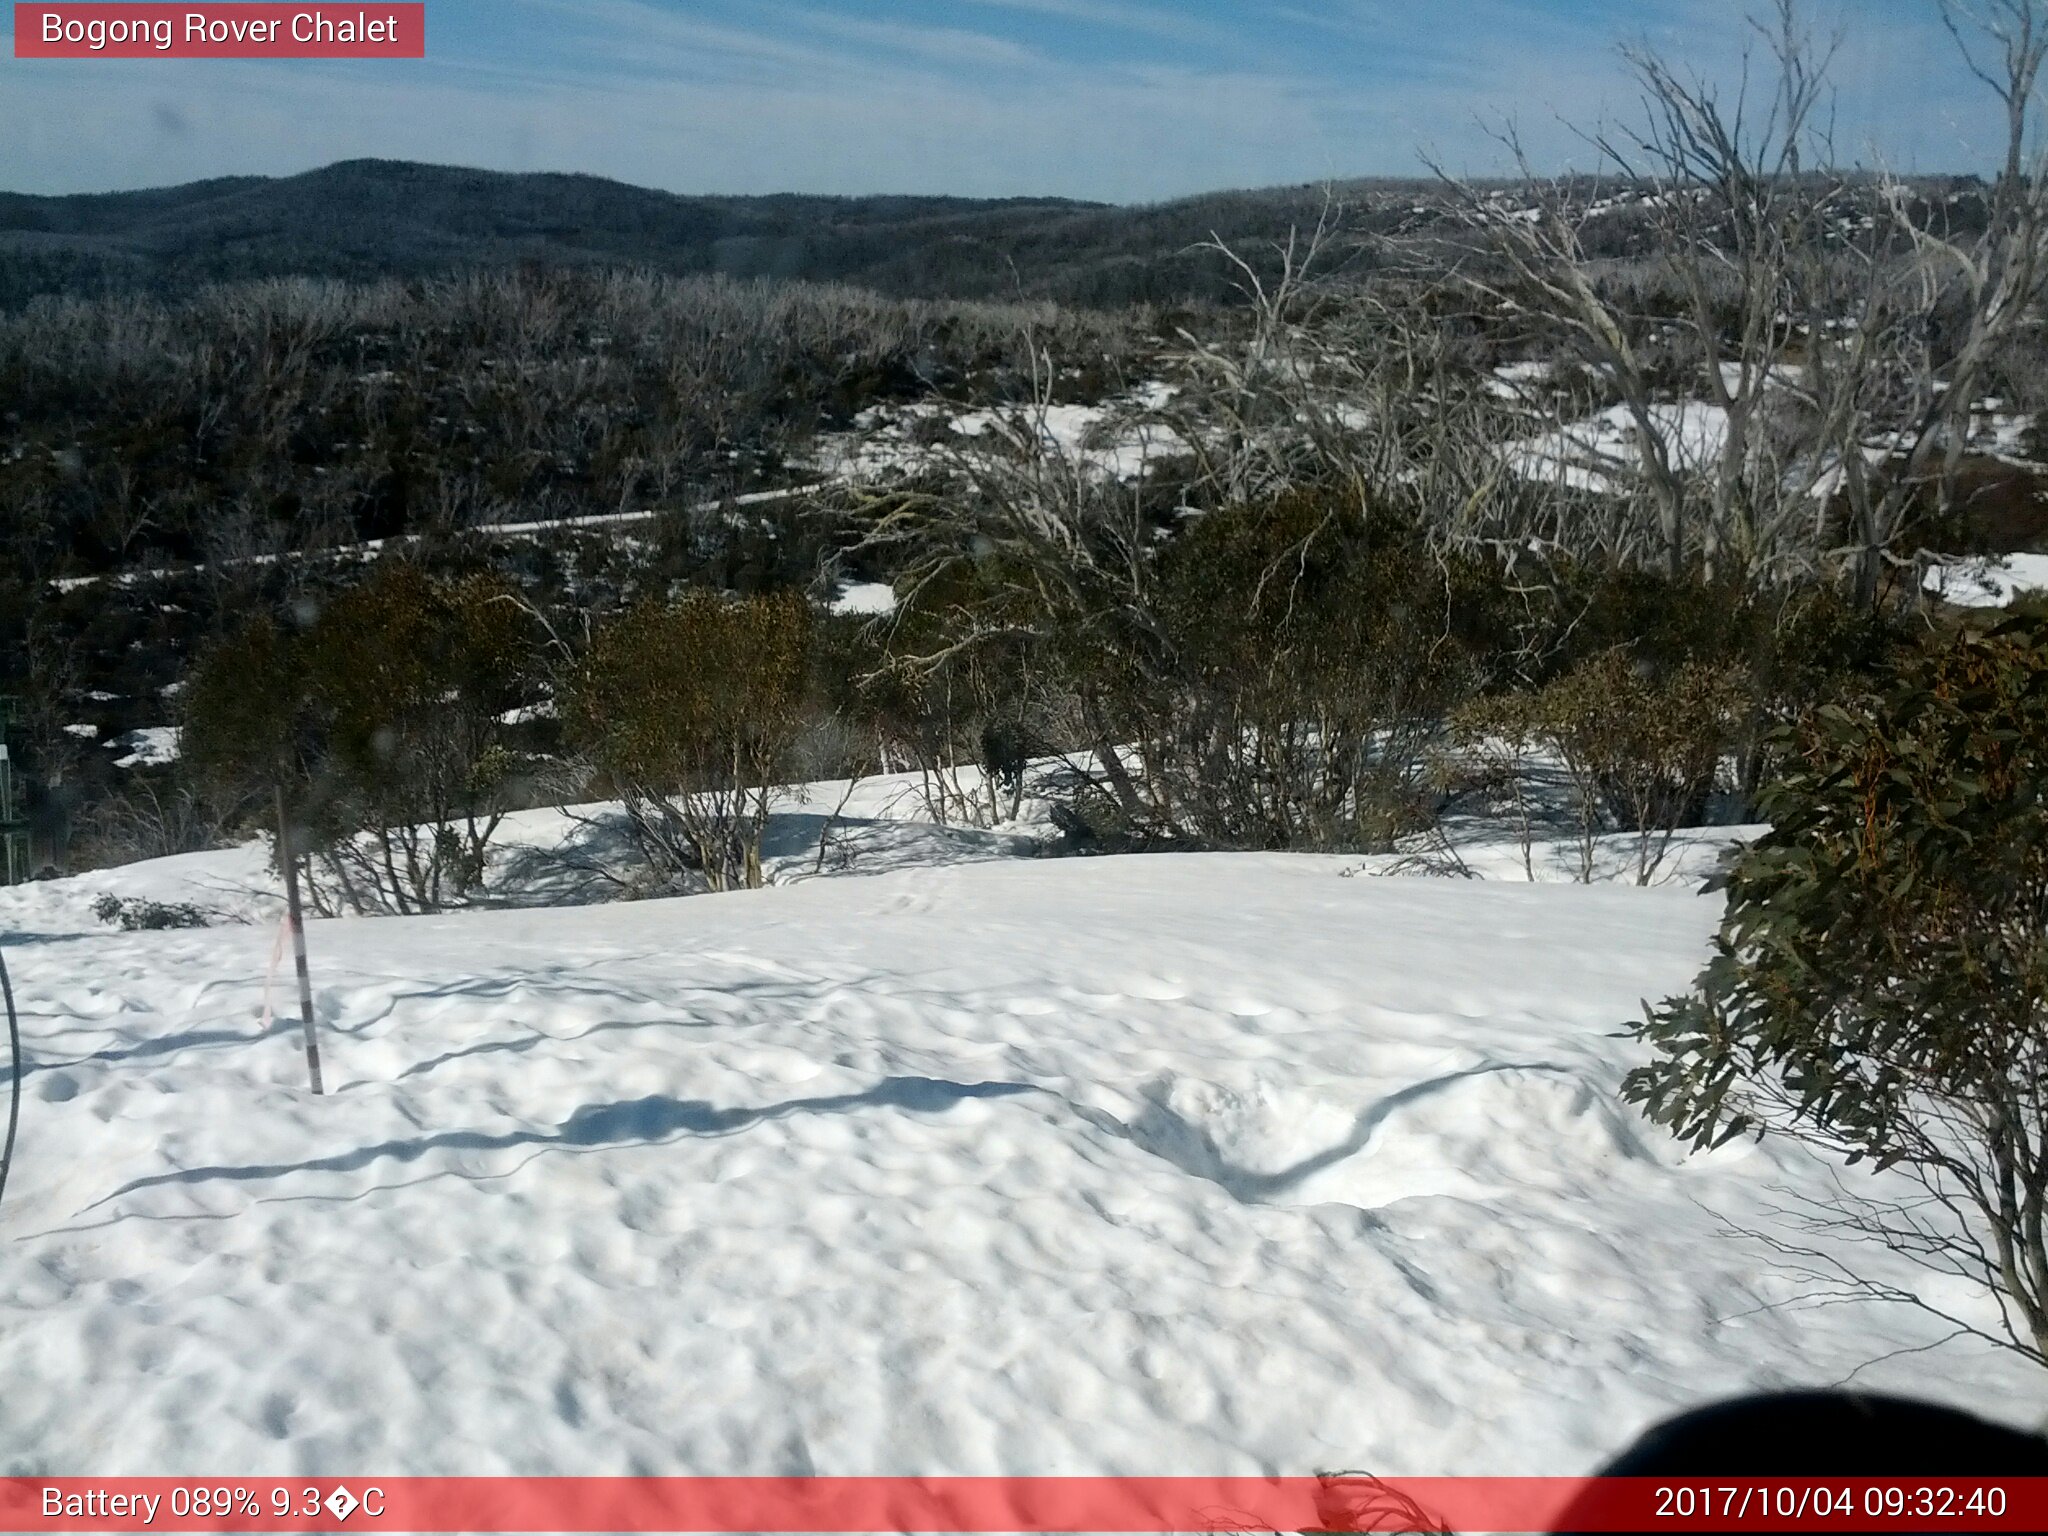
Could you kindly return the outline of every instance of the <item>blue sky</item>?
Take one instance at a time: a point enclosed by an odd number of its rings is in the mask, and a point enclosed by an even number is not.
[[[682,192],[937,192],[1150,201],[1208,189],[1418,172],[1424,148],[1474,175],[1506,168],[1488,125],[1511,119],[1545,169],[1591,163],[1583,142],[1568,126],[1627,116],[1636,103],[1615,45],[1643,39],[1695,70],[1732,80],[1746,37],[1743,0],[428,0],[428,59],[419,62],[31,61],[0,47],[0,189],[45,192],[108,190],[232,174],[288,174],[347,157],[384,156],[520,170],[577,170]],[[1982,168],[1995,159],[1996,118],[1939,26],[1936,0],[1825,0],[1809,9],[1821,30],[1849,21],[1836,69],[1836,137],[1844,158],[1911,169]]]

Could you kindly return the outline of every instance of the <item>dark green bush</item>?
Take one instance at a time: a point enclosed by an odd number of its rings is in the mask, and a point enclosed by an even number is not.
[[[104,893],[93,904],[94,915],[102,922],[118,926],[124,931],[158,931],[209,927],[219,920],[217,914],[190,903],[165,903],[137,898],[123,898]]]
[[[217,794],[240,797],[262,818],[272,790],[283,786],[302,837],[329,879],[314,892],[358,910],[431,911],[474,892],[483,881],[486,854],[525,766],[500,718],[531,684],[530,618],[512,590],[496,577],[436,578],[408,563],[390,562],[326,602],[305,628],[293,633],[261,614],[203,656],[184,694],[186,766]]]
[[[1773,829],[1735,863],[1716,953],[1690,993],[1654,1009],[1637,1031],[1658,1056],[1627,1079],[1626,1095],[1694,1146],[1711,1146],[1748,1131],[1783,1133],[1858,1161],[1903,1165],[1964,1227],[1958,1232],[1906,1205],[1854,1208],[1860,1229],[1941,1269],[1983,1280],[2003,1303],[2009,1339],[2038,1362],[2048,1355],[2048,924],[2048,623],[2020,618],[1988,633],[1965,631],[1903,656],[1859,691],[1817,708],[1775,743],[1787,766],[1762,796]]]
[[[763,879],[761,846],[773,787],[786,779],[793,749],[802,731],[809,692],[813,618],[808,602],[793,592],[734,599],[699,590],[675,601],[644,601],[600,628],[572,676],[565,701],[568,729],[623,801],[640,850],[659,884],[696,875],[714,890],[759,886]]]
[[[877,741],[881,760],[892,770],[916,772],[927,811],[941,824],[993,825],[1017,816],[1025,791],[1025,771],[1030,759],[1058,747],[1072,727],[1043,627],[1017,598],[1018,587],[985,563],[962,562],[935,575],[883,626],[850,626],[840,670],[845,678],[834,699],[855,730]]]
[[[1596,655],[1539,689],[1494,696],[1454,716],[1454,733],[1469,751],[1507,753],[1509,772],[1526,775],[1537,753],[1562,770],[1569,792],[1571,820],[1578,838],[1580,879],[1596,876],[1595,838],[1606,829],[1633,835],[1634,875],[1640,884],[1652,880],[1678,828],[1699,825],[1707,818],[1709,796],[1721,779],[1722,762],[1742,716],[1744,697],[1741,677],[1724,668],[1690,660],[1660,670],[1620,648]]]
[[[1425,784],[1426,755],[1448,708],[1468,692],[1479,672],[1472,631],[1476,585],[1457,563],[1434,560],[1404,528],[1335,496],[1301,492],[1271,504],[1209,513],[1166,546],[1145,606],[1118,617],[1123,643],[1103,647],[1086,635],[1065,650],[1077,686],[1098,696],[1112,736],[1131,750],[1127,794],[1098,789],[1088,810],[1098,819],[1113,807],[1129,825],[1109,830],[1221,848],[1375,849],[1428,822],[1432,801]]]

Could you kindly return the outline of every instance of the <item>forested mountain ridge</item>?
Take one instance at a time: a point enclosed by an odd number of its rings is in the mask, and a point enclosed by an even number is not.
[[[903,297],[1033,297],[1100,305],[1223,298],[1232,278],[1225,264],[1190,248],[1214,235],[1247,242],[1283,238],[1294,224],[1313,223],[1326,194],[1319,186],[1215,194],[1145,207],[1117,207],[1056,198],[990,200],[933,196],[682,196],[584,175],[504,173],[391,161],[357,160],[286,178],[234,177],[151,190],[49,197],[0,192],[0,306],[17,306],[40,294],[174,293],[205,282],[294,275],[350,278],[417,277],[506,264],[645,266],[666,272],[851,282]],[[1344,194],[1380,213],[1412,218],[1414,184],[1356,184]]]

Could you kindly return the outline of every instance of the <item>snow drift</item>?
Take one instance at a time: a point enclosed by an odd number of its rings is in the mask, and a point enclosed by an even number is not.
[[[0,1221],[0,1432],[8,1474],[811,1473],[1550,1473],[1586,1469],[1668,1410],[1747,1387],[1841,1381],[1935,1393],[2019,1418],[2037,1383],[1982,1345],[1889,1359],[1940,1335],[1911,1308],[1798,1305],[1806,1289],[1762,1241],[1724,1235],[1833,1177],[1796,1150],[1742,1146],[1690,1160],[1614,1096],[1633,1049],[1611,1032],[1696,969],[1719,908],[1690,891],[1367,877],[1352,859],[1196,855],[965,863],[713,898],[309,925],[329,1096],[309,1098],[285,976],[263,1027],[274,931],[260,924],[146,935],[97,932],[63,882],[5,894],[10,953],[31,1054],[19,1161]],[[159,894],[174,882],[142,865],[97,885]],[[213,855],[178,862],[176,882],[201,888],[207,860]]]

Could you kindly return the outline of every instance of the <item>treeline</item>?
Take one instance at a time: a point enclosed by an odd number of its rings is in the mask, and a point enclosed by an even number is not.
[[[353,161],[286,179],[238,178],[142,192],[60,197],[0,196],[0,311],[40,297],[181,296],[199,285],[298,276],[356,281],[413,280],[526,266],[540,269],[643,268],[671,275],[851,284],[900,297],[1054,301],[1104,307],[1230,301],[1234,276],[1227,264],[1191,249],[1213,233],[1249,243],[1278,239],[1320,198],[1320,189],[1287,188],[1201,197],[1143,208],[1117,208],[1057,198],[976,199],[940,197],[680,196],[585,176],[519,175],[387,161]],[[1369,183],[1349,195],[1394,210],[1406,191],[1397,185]]]
[[[256,605],[285,609],[350,579],[347,561],[297,559],[390,537],[437,547],[485,547],[547,588],[603,591],[646,579],[697,580],[754,589],[810,582],[830,539],[788,507],[729,514],[717,506],[734,492],[812,477],[798,457],[814,433],[872,404],[941,390],[991,402],[1025,389],[1039,343],[1076,361],[1061,387],[1086,395],[1117,375],[1148,317],[1082,317],[1050,306],[896,302],[854,290],[610,272],[509,271],[421,283],[280,281],[212,288],[178,300],[47,301],[0,321],[0,692],[16,700],[10,742],[29,783],[38,859],[61,869],[126,848],[176,846],[201,835],[190,816],[132,804],[154,788],[98,744],[132,728],[166,724],[167,699],[198,647]],[[495,542],[480,527],[652,510],[641,544],[595,536]]]
[[[1024,333],[1104,370],[1146,317],[1086,318],[1048,306],[949,305],[887,300],[853,290],[602,273],[509,273],[423,283],[352,285],[298,280],[210,289],[186,300],[44,304],[0,322],[0,541],[10,569],[44,579],[511,521],[628,511],[773,482],[810,433],[867,405],[935,390],[999,395],[1030,367]]]
[[[1505,585],[1497,566],[1436,552],[1398,515],[1370,516],[1338,494],[1307,492],[1209,514],[1168,545],[1126,603],[1031,601],[1016,572],[965,563],[907,592],[904,608],[882,620],[835,617],[794,589],[740,595],[688,583],[644,590],[596,612],[553,612],[500,572],[437,573],[395,557],[323,601],[256,615],[205,651],[182,696],[184,792],[203,798],[223,833],[262,830],[282,786],[318,869],[321,899],[340,910],[418,912],[491,897],[490,845],[508,811],[535,804],[617,800],[636,860],[624,883],[643,894],[759,885],[773,792],[791,781],[916,770],[939,819],[990,824],[1014,815],[1026,790],[1050,800],[1067,850],[1266,849],[1373,852],[1418,845],[1457,815],[1509,816],[1524,838],[1573,838],[1589,880],[1607,834],[1625,833],[1629,873],[1652,879],[1675,828],[1746,815],[1774,771],[1770,732],[1849,690],[1909,643],[1905,627],[1823,591],[1747,592],[1609,568],[1558,566],[1540,589]],[[1563,792],[1538,805],[1537,765],[1562,774]]]
[[[1362,272],[1387,264],[1386,238],[1422,245],[1456,234],[1455,207],[1438,182],[1378,180],[1220,192],[1144,206],[1114,207],[1053,198],[989,200],[935,197],[684,197],[584,176],[510,174],[386,161],[352,161],[286,179],[237,178],[141,192],[62,197],[0,196],[0,313],[41,297],[184,296],[205,285],[299,276],[359,282],[430,279],[488,270],[641,268],[671,275],[852,284],[900,298],[1049,302],[1103,308],[1238,305],[1240,272],[1205,244],[1218,238],[1261,261],[1333,200],[1344,207],[1350,265]],[[1618,173],[1580,182],[1608,207],[1588,237],[1588,253],[1602,259],[1654,259],[1658,232],[1637,203],[1655,188]],[[1946,217],[1968,220],[1968,177],[1916,179],[1914,194],[1944,205]],[[1512,203],[1527,205],[1531,187],[1502,183],[1496,189]]]

